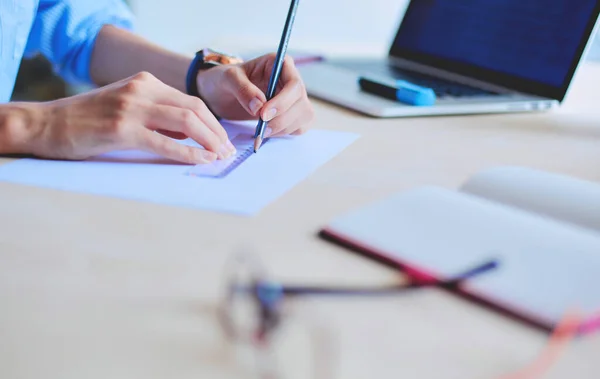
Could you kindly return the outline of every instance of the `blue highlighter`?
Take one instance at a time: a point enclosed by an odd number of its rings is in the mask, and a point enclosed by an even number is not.
[[[363,91],[389,99],[415,106],[430,106],[435,104],[436,98],[435,92],[430,88],[419,86],[404,80],[399,80],[386,82],[372,78],[360,77],[359,80],[359,86]]]

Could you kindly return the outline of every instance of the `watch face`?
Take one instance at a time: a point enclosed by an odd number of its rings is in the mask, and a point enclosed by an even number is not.
[[[204,63],[211,63],[217,65],[221,65],[234,64],[243,63],[243,60],[241,58],[224,54],[210,49],[204,49],[203,51]]]

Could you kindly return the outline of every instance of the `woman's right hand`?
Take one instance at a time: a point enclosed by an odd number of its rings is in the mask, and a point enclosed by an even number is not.
[[[79,160],[115,150],[136,149],[154,153],[176,161],[192,164],[210,163],[216,159],[225,159],[236,152],[222,126],[200,99],[185,94],[163,83],[149,73],[141,73],[134,76],[87,93],[46,103],[16,103],[11,105],[15,111],[7,118],[11,124],[4,127],[5,141],[0,152],[28,154],[43,158]],[[188,137],[201,145],[204,149],[181,144],[172,139],[183,139]],[[25,117],[13,117],[16,115],[25,115]]]

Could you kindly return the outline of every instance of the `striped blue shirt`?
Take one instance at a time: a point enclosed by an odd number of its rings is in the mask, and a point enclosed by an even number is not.
[[[104,24],[110,24],[129,29],[133,28],[133,16],[129,8],[120,0],[0,0],[0,103],[8,102],[12,94],[16,78],[22,58],[41,54],[51,62],[56,72],[69,83],[91,84],[89,69],[91,56],[96,36]]]

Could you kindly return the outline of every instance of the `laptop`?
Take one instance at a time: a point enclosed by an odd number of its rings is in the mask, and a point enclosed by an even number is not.
[[[600,1],[596,0],[410,0],[387,55],[378,59],[345,58],[329,59],[298,67],[309,95],[374,117],[393,117],[540,111],[556,108],[564,101],[578,67],[584,58],[596,32]],[[383,80],[402,80],[434,90],[436,97],[435,104],[426,106],[414,106],[362,91],[357,80],[363,75]]]

